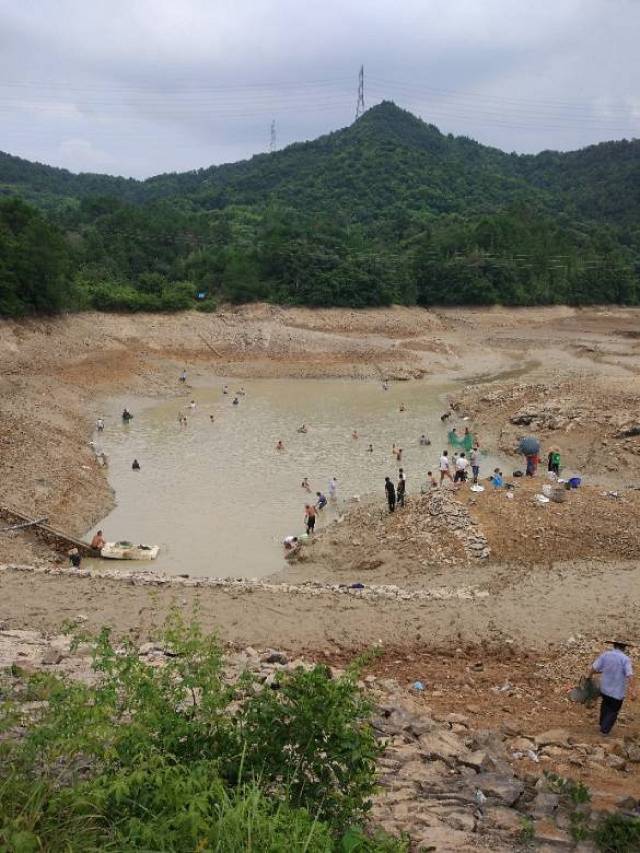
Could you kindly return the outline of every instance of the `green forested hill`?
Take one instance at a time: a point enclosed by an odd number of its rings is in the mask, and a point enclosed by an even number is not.
[[[0,312],[42,310],[42,300],[20,298],[21,282],[5,273],[17,251],[27,257],[23,278],[30,275],[23,223],[41,221],[65,247],[51,308],[87,304],[114,309],[158,308],[168,310],[193,304],[212,309],[219,299],[248,300],[259,298],[306,304],[370,305],[399,301],[424,304],[455,303],[637,302],[640,292],[640,141],[610,142],[569,153],[545,152],[535,156],[508,154],[465,138],[446,135],[388,101],[373,108],[348,128],[245,161],[185,173],[163,174],[145,181],[69,172],[0,153],[0,235]],[[40,208],[26,214],[15,198]]]

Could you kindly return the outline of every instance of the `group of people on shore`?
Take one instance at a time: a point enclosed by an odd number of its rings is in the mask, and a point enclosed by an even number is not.
[[[458,485],[465,483],[468,478],[470,469],[473,484],[477,486],[480,472],[480,450],[479,445],[475,443],[469,453],[468,458],[465,451],[457,452],[453,454],[453,458],[449,458],[449,451],[446,449],[443,450],[439,461],[440,485],[447,479]]]

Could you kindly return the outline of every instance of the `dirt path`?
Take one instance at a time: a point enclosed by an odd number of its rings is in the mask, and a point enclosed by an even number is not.
[[[205,628],[216,631],[224,641],[236,644],[329,650],[366,648],[378,643],[439,649],[462,643],[503,647],[505,643],[540,650],[557,645],[578,634],[599,639],[613,634],[637,635],[640,598],[640,563],[582,561],[529,571],[516,564],[487,564],[422,575],[421,589],[454,591],[451,597],[428,600],[393,600],[363,597],[356,590],[349,594],[298,592],[286,594],[259,589],[207,588],[150,586],[119,580],[0,570],[0,619],[5,626],[52,631],[81,615],[92,630],[109,623],[119,633],[146,637],[175,605],[189,613],[195,608]],[[603,597],[603,576],[616,577]],[[466,596],[468,588],[480,591],[482,596]]]

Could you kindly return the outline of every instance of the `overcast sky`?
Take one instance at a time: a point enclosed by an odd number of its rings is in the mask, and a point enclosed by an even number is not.
[[[99,171],[138,177],[237,160],[269,149],[271,121],[275,121],[278,148],[347,125],[354,119],[359,65],[364,63],[366,107],[388,98],[448,132],[467,135],[509,151],[534,152],[547,148],[571,149],[607,139],[640,136],[640,0],[259,0],[0,0],[0,150],[76,171]]]

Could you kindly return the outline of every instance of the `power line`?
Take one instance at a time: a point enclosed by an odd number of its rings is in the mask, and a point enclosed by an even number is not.
[[[368,76],[368,80],[385,87],[399,89],[407,92],[420,93],[438,97],[470,99],[475,102],[479,100],[492,101],[494,105],[501,106],[506,103],[525,107],[529,106],[535,109],[541,108],[551,108],[561,110],[573,109],[592,110],[592,104],[576,101],[563,101],[555,99],[540,99],[519,97],[515,98],[502,95],[495,95],[485,92],[439,88],[429,86],[411,81],[392,80],[374,74]],[[624,113],[628,112],[630,105],[620,107]],[[615,112],[618,108],[609,110]]]
[[[17,80],[0,82],[0,88],[17,89],[33,88],[44,89],[58,88],[65,92],[82,92],[97,93],[106,91],[111,93],[126,94],[146,94],[150,92],[161,94],[173,93],[182,95],[186,92],[202,93],[211,92],[241,92],[247,90],[263,89],[271,90],[320,88],[337,84],[348,84],[352,78],[344,77],[336,77],[319,80],[269,81],[242,84],[204,85],[198,84],[191,80],[180,80],[172,77],[170,86],[164,85],[160,87],[156,81],[145,84],[130,84],[126,83],[113,85],[91,84],[78,85],[64,80]]]
[[[365,112],[364,89],[364,68],[361,64],[358,80],[358,86],[357,103],[355,115],[356,122],[360,116]]]

